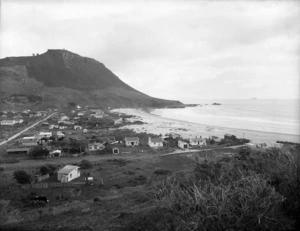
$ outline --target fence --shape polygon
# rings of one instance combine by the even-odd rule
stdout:
[[[77,187],[88,184],[84,181],[80,181],[82,182],[62,183],[58,182],[44,183],[39,183],[31,184],[21,185],[21,188],[24,189],[35,189],[52,188],[64,188]],[[103,185],[103,181],[101,180],[99,181],[93,181],[93,185]],[[89,185],[91,185],[90,183]]]

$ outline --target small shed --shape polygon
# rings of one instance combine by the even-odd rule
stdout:
[[[180,140],[178,142],[178,147],[183,148],[181,149],[185,149],[189,148],[189,144],[187,142]]]
[[[163,147],[163,142],[162,138],[159,137],[155,138],[149,137],[148,139],[148,143],[149,147],[156,148]]]
[[[51,151],[49,154],[49,158],[58,157],[62,156],[61,155],[61,150],[53,150],[55,151]]]
[[[115,147],[112,148],[112,153],[115,154],[119,154],[120,152],[119,148]]]
[[[124,142],[126,147],[127,146],[138,146],[139,144],[139,138],[137,137],[125,137]]]
[[[57,180],[61,182],[62,183],[66,183],[71,181],[81,176],[80,175],[79,167],[74,165],[67,165],[61,169],[57,172]]]

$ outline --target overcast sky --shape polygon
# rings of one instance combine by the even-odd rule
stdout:
[[[180,100],[186,103],[197,103],[197,99],[246,99],[254,97],[263,98],[299,98],[300,32],[300,1],[182,1],[178,0],[168,1],[78,1],[16,1],[2,0],[1,13],[1,58],[9,56],[25,56],[34,53],[44,53],[47,49],[64,48],[81,55],[93,58],[103,63],[121,79],[138,90],[155,97]]]

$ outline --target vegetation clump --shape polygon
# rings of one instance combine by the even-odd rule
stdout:
[[[180,222],[177,230],[231,230],[289,230],[295,227],[295,222],[298,218],[299,204],[300,200],[299,185],[296,174],[297,168],[295,160],[291,154],[283,150],[273,149],[265,151],[251,151],[247,149],[242,149],[237,155],[232,158],[225,158],[217,162],[210,162],[198,163],[193,172],[187,173],[177,173],[169,176],[158,185],[156,187],[155,196],[162,207],[166,209],[179,218]]]
[[[31,174],[30,176],[27,172],[26,172],[22,170],[16,170],[18,171],[14,171],[13,175],[15,180],[20,184],[30,184],[32,180]]]

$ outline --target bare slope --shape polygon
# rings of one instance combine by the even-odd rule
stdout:
[[[151,97],[136,90],[125,83],[121,80],[101,63],[93,59],[81,56],[66,50],[49,50],[41,55],[26,57],[10,57],[0,60],[0,84],[1,102],[2,106],[11,104],[15,106],[15,96],[12,100],[12,95],[31,95],[40,96],[39,101],[34,102],[36,106],[40,104],[47,106],[55,105],[64,107],[70,102],[81,104],[117,107],[180,107],[184,105],[180,102],[160,99]],[[23,104],[30,103],[25,99],[21,99]]]

